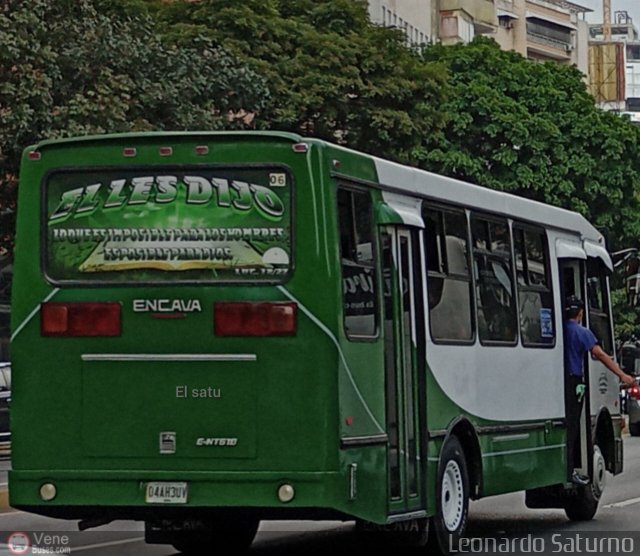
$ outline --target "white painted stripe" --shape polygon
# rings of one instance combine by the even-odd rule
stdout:
[[[42,302],[38,304],[22,323],[18,326],[11,336],[9,341],[13,342],[16,337],[31,320],[40,310],[41,303],[48,302],[53,296],[57,294],[60,290],[59,288],[55,288]]]
[[[84,361],[182,361],[186,362],[191,361],[211,361],[216,362],[239,361],[257,361],[257,354],[83,354],[80,358]]]
[[[385,432],[384,428],[381,426],[373,414],[357,385],[346,360],[339,343],[331,331],[296,298],[287,290],[282,286],[277,286],[280,291],[291,300],[297,303],[300,308],[332,341],[336,347],[339,355],[347,374],[347,376],[365,410],[370,418],[381,433]]]
[[[134,537],[136,538],[125,539],[114,541],[76,547],[72,547],[72,552],[86,551],[96,549],[122,545],[131,543],[135,543],[139,542],[144,541],[144,537]]]
[[[528,453],[561,448],[565,448],[567,446],[564,444],[558,444],[556,445],[544,446],[540,447],[521,449],[496,452],[487,453],[482,455],[483,458],[508,455],[523,453]]]
[[[530,438],[530,433],[524,433],[522,434],[517,434],[502,436],[493,437],[492,440],[493,443],[521,440],[525,440]]]
[[[636,498],[630,499],[623,501],[614,503],[603,506],[605,508],[620,508],[633,505],[640,503],[640,497]]]

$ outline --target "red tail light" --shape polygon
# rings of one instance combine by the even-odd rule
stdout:
[[[225,302],[214,304],[214,330],[216,335],[221,336],[292,336],[296,334],[297,304],[286,302]]]
[[[119,303],[71,303],[50,302],[41,304],[41,336],[92,336],[96,337],[119,336],[121,332],[121,307]]]
[[[640,388],[637,384],[633,384],[629,389],[629,396],[634,399],[636,400],[640,400]]]

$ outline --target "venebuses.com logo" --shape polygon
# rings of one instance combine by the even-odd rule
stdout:
[[[10,534],[7,540],[7,545],[9,550],[11,554],[25,554],[28,552],[31,545],[29,537],[26,533],[20,532],[15,532]]]
[[[70,537],[66,534],[56,534],[48,532],[32,532],[28,533],[19,531],[10,533],[6,538],[6,543],[10,554],[20,555],[29,554],[71,554]]]

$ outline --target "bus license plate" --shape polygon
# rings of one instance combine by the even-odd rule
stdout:
[[[188,486],[186,482],[149,482],[146,486],[146,503],[169,504],[183,504],[187,503]]]

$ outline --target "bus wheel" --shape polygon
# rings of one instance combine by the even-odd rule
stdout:
[[[589,521],[594,517],[597,511],[599,502],[605,487],[606,473],[606,463],[599,447],[594,444],[593,457],[593,467],[594,475],[592,481],[589,485],[578,487],[577,491],[574,496],[569,496],[565,503],[565,512],[568,518],[573,521]]]
[[[220,551],[221,554],[240,554],[248,550],[254,539],[259,526],[259,520],[244,518],[240,520],[229,521],[224,519],[212,521],[208,530],[187,533],[182,531],[179,539],[171,543],[175,549],[184,554],[193,555],[201,555]]]
[[[442,448],[438,471],[438,482],[436,494],[437,513],[432,519],[432,530],[435,536],[430,539],[444,555],[457,551],[460,540],[464,534],[467,523],[469,500],[469,481],[467,465],[463,448],[456,436],[451,436]]]
[[[629,431],[631,436],[640,436],[640,423],[630,423],[629,426]]]

